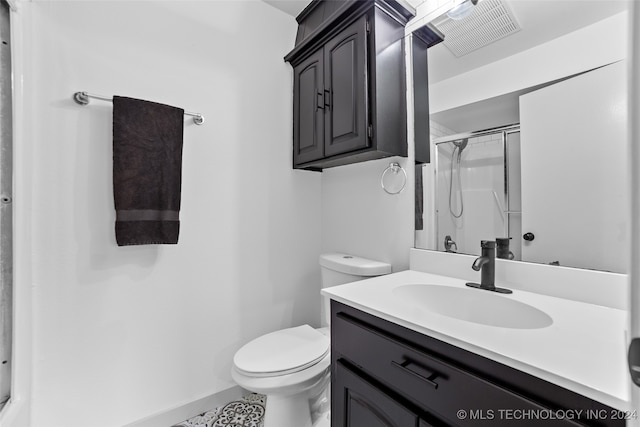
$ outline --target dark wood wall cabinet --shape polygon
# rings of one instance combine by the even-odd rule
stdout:
[[[393,0],[329,1],[313,1],[297,18],[299,24],[296,46],[284,59],[292,65],[294,73],[293,152],[293,168],[314,170],[391,156],[407,156],[404,39],[404,26],[414,13]]]
[[[568,390],[525,373],[337,302],[331,301],[332,383],[331,427],[412,427],[445,426],[625,426],[624,415],[609,407]],[[581,413],[582,418],[573,416]]]

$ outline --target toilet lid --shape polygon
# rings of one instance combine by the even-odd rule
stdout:
[[[266,376],[283,375],[303,370],[317,363],[329,353],[330,339],[325,335],[308,325],[303,325],[297,327],[280,330],[259,337],[249,342],[236,352],[234,359],[235,366],[238,371],[248,376]]]

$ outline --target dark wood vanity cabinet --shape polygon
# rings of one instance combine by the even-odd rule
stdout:
[[[359,375],[357,371],[351,369],[341,361],[337,361],[334,371],[336,375],[334,389],[338,392],[334,396],[335,401],[339,402],[341,418],[338,423],[333,425],[347,426],[378,427],[403,426],[416,426],[419,420],[419,416],[382,391],[378,387]]]
[[[339,303],[331,301],[332,385],[332,427],[365,427],[488,426],[624,426],[623,417],[613,409],[558,386],[517,370]],[[578,420],[576,414],[583,414]]]
[[[284,58],[293,66],[294,87],[293,94],[293,168],[315,170],[396,155],[407,156],[404,38],[404,25],[413,14],[394,0],[341,1],[314,1],[297,18],[300,25],[295,49]]]

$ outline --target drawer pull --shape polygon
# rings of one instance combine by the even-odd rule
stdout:
[[[434,389],[438,389],[438,384],[430,378],[428,378],[408,368],[407,365],[411,363],[411,361],[406,361],[401,364],[391,360],[391,364],[396,367],[405,372],[410,374],[433,387]],[[432,378],[436,375],[432,374]]]

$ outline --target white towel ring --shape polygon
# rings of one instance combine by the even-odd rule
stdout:
[[[389,194],[394,195],[401,193],[404,189],[406,185],[407,179],[407,174],[400,164],[396,162],[392,162],[383,172],[381,178],[381,186],[385,192]],[[394,175],[389,175],[389,177],[398,176],[402,177],[402,183],[399,189],[392,188],[392,189],[387,188],[388,184],[385,186],[385,176],[390,172]],[[402,171],[403,175],[398,175],[398,171]]]

